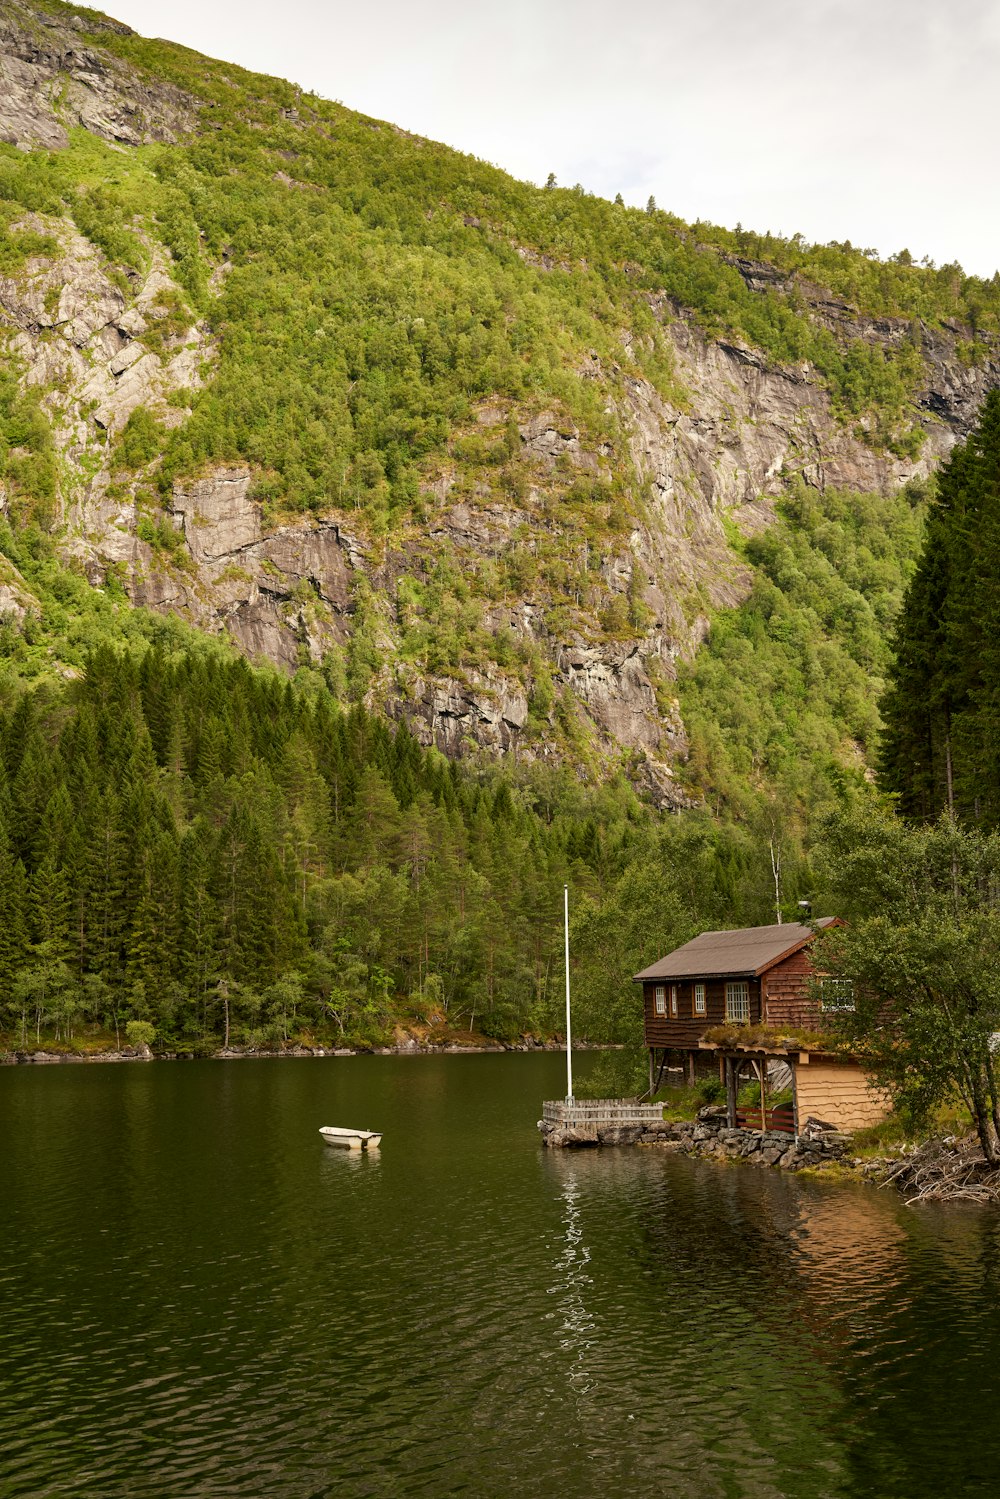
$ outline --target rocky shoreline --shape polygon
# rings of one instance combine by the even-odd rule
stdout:
[[[892,1156],[860,1157],[853,1153],[853,1137],[816,1118],[807,1119],[797,1138],[781,1132],[730,1128],[725,1107],[713,1105],[702,1108],[694,1120],[567,1126],[546,1118],[538,1122],[543,1144],[550,1148],[583,1148],[603,1146],[642,1146],[700,1158],[744,1163],[788,1171],[823,1171],[873,1186],[894,1188],[907,1204],[962,1201],[1000,1207],[1000,1167],[985,1160],[976,1134],[932,1136],[919,1143],[901,1143]]]
[[[242,1060],[290,1058],[322,1058],[373,1055],[467,1055],[563,1051],[564,1043],[559,1040],[541,1040],[532,1037],[509,1043],[484,1041],[475,1045],[452,1042],[430,1043],[411,1036],[391,1046],[364,1048],[294,1045],[278,1049],[232,1047],[203,1052],[181,1047],[176,1050],[155,1051],[147,1045],[90,1053],[21,1049],[0,1053],[0,1065],[40,1065],[202,1060]],[[574,1042],[573,1051],[604,1050],[604,1046]]]
[[[543,1144],[551,1148],[580,1148],[631,1145],[660,1148],[695,1157],[746,1162],[791,1171],[839,1166],[857,1170],[862,1177],[874,1176],[886,1162],[855,1162],[850,1155],[851,1136],[815,1119],[808,1120],[798,1137],[774,1131],[762,1132],[729,1127],[724,1106],[710,1105],[700,1110],[695,1120],[656,1121],[642,1125],[610,1125],[591,1128],[561,1128],[544,1119],[539,1123]]]

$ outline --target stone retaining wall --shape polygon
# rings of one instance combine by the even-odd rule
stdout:
[[[550,1148],[575,1148],[628,1145],[655,1146],[690,1155],[720,1159],[741,1159],[756,1164],[796,1170],[806,1166],[820,1166],[844,1159],[851,1137],[810,1118],[796,1140],[788,1134],[729,1128],[724,1107],[708,1106],[692,1121],[669,1122],[657,1117],[639,1122],[563,1122],[546,1116],[538,1122],[543,1144]],[[654,1113],[662,1115],[662,1107],[655,1106]]]

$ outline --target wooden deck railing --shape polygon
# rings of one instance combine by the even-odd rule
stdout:
[[[772,1109],[765,1109],[764,1114],[765,1127],[767,1130],[790,1134],[795,1134],[794,1113],[792,1105],[781,1105]],[[738,1107],[736,1111],[736,1127],[742,1129],[761,1130],[761,1110],[759,1106],[749,1107]]]
[[[587,1126],[644,1123],[663,1120],[663,1104],[642,1104],[633,1099],[617,1098],[613,1099],[575,1100],[571,1106],[561,1100],[543,1102],[543,1119],[553,1123]]]

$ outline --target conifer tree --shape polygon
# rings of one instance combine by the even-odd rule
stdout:
[[[1000,648],[996,642],[1000,621],[1000,389],[988,394],[975,429],[966,442],[955,449],[939,475],[937,500],[930,514],[922,557],[907,592],[896,633],[896,657],[881,706],[885,726],[880,754],[883,783],[899,796],[901,809],[910,817],[928,819],[944,810],[991,827],[1000,825]]]
[[[12,999],[15,978],[27,959],[29,937],[28,930],[27,885],[23,864],[15,858],[5,833],[0,826],[0,945],[0,1007],[8,1006]]]

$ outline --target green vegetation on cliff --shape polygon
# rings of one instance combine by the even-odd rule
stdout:
[[[19,627],[11,617],[0,623],[0,1025],[9,1045],[147,1024],[158,1045],[219,1045],[227,1031],[240,1044],[276,1045],[294,1036],[372,1044],[388,1040],[396,1023],[441,1025],[501,1036],[558,1029],[561,1015],[561,886],[572,885],[579,1031],[596,1039],[622,1039],[634,1031],[636,1012],[629,976],[643,961],[704,927],[769,921],[775,906],[768,845],[752,818],[694,813],[662,819],[641,804],[623,779],[594,790],[554,767],[462,767],[420,747],[406,729],[333,696],[320,673],[303,669],[293,682],[244,661],[230,644],[132,606],[115,586],[99,591],[58,562],[43,532],[0,527],[0,564],[12,563],[29,610]],[[785,898],[793,904],[805,876],[790,863]]]
[[[794,488],[779,506],[778,521],[744,545],[745,558],[755,568],[752,592],[741,608],[716,614],[706,643],[680,677],[680,699],[691,747],[685,773],[690,785],[719,813],[802,830],[830,805],[842,783],[862,778],[873,763],[880,727],[878,703],[892,660],[891,634],[922,543],[928,485],[912,484],[889,496]]]
[[[261,470],[261,496],[294,509],[357,508],[377,530],[419,507],[418,490],[444,459],[480,400],[558,402],[595,446],[620,435],[585,367],[592,350],[623,379],[637,373],[681,401],[663,322],[688,309],[710,337],[739,338],[779,365],[808,362],[821,372],[843,417],[862,420],[872,440],[910,450],[920,442],[910,401],[923,371],[919,333],[887,345],[835,336],[806,310],[794,274],[813,279],[875,315],[957,321],[973,332],[1000,329],[1000,283],[896,261],[885,265],[846,245],[819,247],[684,224],[669,214],[628,209],[573,189],[535,189],[488,165],[308,94],[283,81],[244,72],[167,43],[100,31],[83,39],[114,53],[153,80],[177,84],[199,102],[198,130],[180,143],[122,150],[78,128],[68,150],[23,152],[0,145],[0,264],[9,270],[28,256],[52,253],[52,238],[13,225],[24,210],[71,220],[126,277],[164,246],[187,302],[170,295],[158,309],[162,340],[201,317],[219,340],[218,365],[186,423],[161,435],[161,486],[210,462],[244,460]],[[752,290],[731,260],[746,253],[761,253],[790,276]],[[502,447],[481,456],[501,474],[507,456]],[[52,3],[54,14],[93,14]]]

